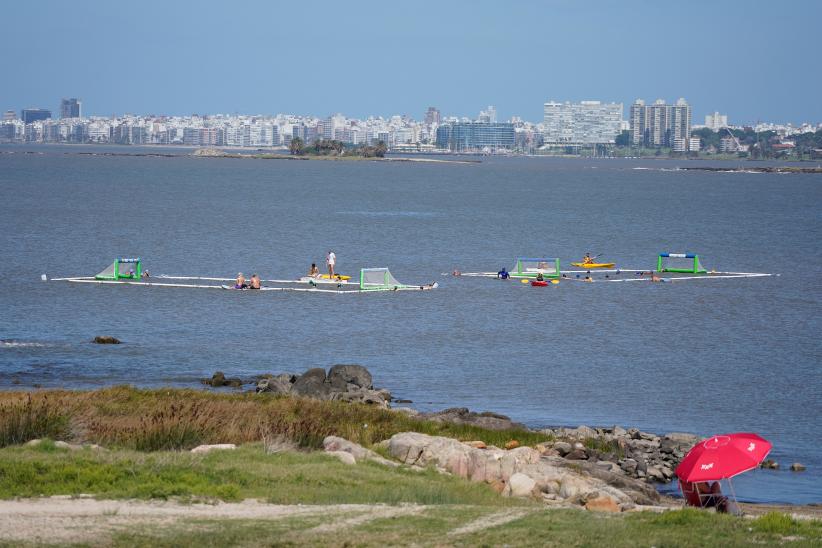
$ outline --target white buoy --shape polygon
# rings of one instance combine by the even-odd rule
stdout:
[[[41,276],[41,280],[43,281],[47,281],[47,276],[46,274],[42,274]]]

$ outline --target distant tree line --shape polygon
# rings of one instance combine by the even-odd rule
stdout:
[[[813,159],[822,157],[822,142],[822,129],[812,133],[796,134],[784,139],[794,143],[796,147],[790,148],[779,147],[783,140],[776,132],[772,130],[757,132],[752,128],[746,127],[742,129],[730,128],[724,128],[717,132],[709,128],[692,129],[691,136],[700,138],[702,151],[719,151],[721,139],[732,136],[738,141],[740,145],[747,146],[749,152],[738,152],[739,157],[749,157],[755,159]],[[623,131],[615,138],[615,147],[620,148],[627,148],[632,147],[629,131]],[[663,149],[657,148],[655,155],[663,155]],[[683,153],[689,156],[698,156],[695,152]],[[667,151],[670,155],[679,155],[684,154]]]
[[[733,135],[741,144],[749,147],[748,155],[755,159],[781,159],[790,158],[801,159],[819,157],[819,153],[814,151],[822,149],[822,130],[807,133],[791,135],[785,139],[794,143],[795,148],[783,148],[775,145],[781,144],[783,140],[775,131],[770,130],[757,133],[753,128],[748,127],[741,129],[722,128],[719,132],[715,132],[708,128],[702,128],[692,131],[692,136],[701,138],[703,150],[712,147],[719,151],[721,139]]]
[[[317,139],[308,145],[299,137],[293,137],[289,144],[289,151],[291,155],[301,156],[304,155],[327,156],[356,156],[369,158],[374,157],[383,158],[387,151],[387,146],[382,140],[373,145],[351,145],[338,140],[322,139]]]

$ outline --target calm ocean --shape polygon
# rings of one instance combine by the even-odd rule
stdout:
[[[48,387],[88,388],[124,383],[142,386],[199,386],[198,379],[219,370],[238,377],[344,363],[362,363],[373,372],[376,384],[426,410],[454,406],[501,412],[530,425],[623,425],[656,432],[683,431],[705,434],[754,430],[774,443],[773,457],[785,467],[795,461],[808,465],[806,473],[755,470],[734,482],[741,500],[822,504],[822,454],[818,442],[822,404],[820,301],[822,297],[822,176],[672,171],[673,167],[703,163],[667,161],[483,158],[479,165],[82,156],[75,153],[90,148],[0,146],[0,388]],[[140,255],[151,274],[223,276],[257,272],[264,278],[301,276],[331,248],[338,254],[338,272],[356,274],[359,268],[388,266],[400,282],[441,284],[438,291],[359,295],[257,293],[42,282],[40,276],[94,275],[118,256]],[[442,273],[512,268],[516,256],[559,256],[565,265],[588,251],[625,268],[652,268],[659,251],[697,251],[708,269],[780,273],[780,277],[653,284],[586,284],[566,282],[546,288],[474,278],[453,278]],[[116,347],[88,344],[95,334],[112,334],[127,343]],[[101,151],[132,153],[139,149],[110,147]]]

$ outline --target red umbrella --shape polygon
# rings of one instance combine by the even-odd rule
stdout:
[[[772,448],[772,444],[755,433],[731,433],[733,434],[716,435],[706,439],[693,447],[676,468],[675,473],[684,482],[702,482],[729,479],[736,475],[755,468],[763,461]]]

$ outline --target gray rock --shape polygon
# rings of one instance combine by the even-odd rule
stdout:
[[[684,446],[688,449],[700,441],[699,437],[693,434],[677,432],[673,432],[665,434],[664,438],[667,438],[675,442],[677,445]]]
[[[293,383],[296,379],[295,375],[286,373],[278,375],[266,375],[257,382],[256,387],[256,392],[268,392],[276,394],[285,394],[290,393]]]
[[[97,344],[121,344],[120,340],[114,337],[110,336],[95,336],[93,342]]]
[[[388,410],[396,412],[405,414],[409,416],[417,416],[421,414],[418,410],[408,407],[393,407]]]
[[[308,370],[295,381],[291,389],[292,392],[298,395],[322,399],[324,399],[330,394],[330,385],[326,383],[326,371],[322,368],[314,368]]]
[[[672,454],[677,447],[677,443],[673,440],[669,438],[662,438],[660,442],[660,452],[665,453]]]
[[[360,365],[349,365],[339,364],[331,367],[328,373],[327,379],[335,391],[340,390],[346,390],[348,384],[352,384],[359,388],[372,389],[372,377],[369,371],[364,367]]]
[[[629,458],[623,461],[620,465],[625,472],[630,475],[634,475],[637,470],[638,464],[636,460]]]
[[[641,472],[644,477],[647,473],[647,465],[648,467],[646,460],[640,456],[641,457],[635,457],[635,459],[634,459],[637,464],[636,468],[637,472]]]
[[[236,444],[212,444],[210,445],[201,445],[196,447],[191,450],[191,453],[207,453],[216,450],[232,450],[236,449]]]
[[[579,439],[593,438],[597,438],[598,434],[596,430],[585,425],[581,425],[575,429],[566,431],[567,435]]]
[[[565,457],[566,459],[571,460],[588,460],[588,455],[584,449],[575,449],[568,453]]]
[[[327,436],[323,441],[323,447],[326,452],[344,452],[352,455],[352,457],[358,461],[367,460],[388,466],[393,467],[399,466],[396,462],[388,460],[376,453],[358,444],[337,436]]]
[[[553,448],[563,457],[572,451],[572,447],[570,443],[566,442],[558,441],[553,444]]]
[[[472,412],[466,408],[451,408],[438,412],[424,415],[425,419],[456,424],[466,424],[473,425],[493,430],[525,429],[524,425],[511,421],[509,417],[489,412],[478,413]]]
[[[217,370],[210,379],[201,379],[201,383],[213,387],[221,387],[225,386],[236,387],[240,387],[243,385],[243,381],[238,378],[226,378],[223,372]]]
[[[779,463],[772,459],[767,459],[761,463],[759,467],[766,469],[779,469],[780,466]]]
[[[599,467],[610,472],[617,473],[622,473],[622,470],[616,463],[604,460],[599,460],[594,464]]]
[[[660,467],[653,465],[647,467],[647,472],[646,470],[647,475],[651,480],[660,482],[664,482],[666,478],[665,477]]]
[[[334,392],[330,392],[330,399],[344,401],[352,403],[359,403],[375,405],[383,407],[387,407],[388,403],[379,391],[358,388],[356,391]]]
[[[613,435],[616,437],[626,437],[628,434],[627,430],[619,426],[615,425],[612,430]]]

